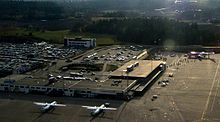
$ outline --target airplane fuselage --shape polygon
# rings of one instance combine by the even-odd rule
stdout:
[[[176,4],[189,3],[197,3],[199,1],[195,0],[175,0],[174,3]]]
[[[102,108],[107,107],[103,104],[101,105],[99,109],[98,107],[97,109],[91,112],[92,117],[93,116],[96,116],[104,111],[101,109],[100,108]]]
[[[91,112],[91,116],[95,116],[94,117],[99,115],[99,114],[103,112],[104,113],[103,111],[108,110],[117,110],[117,108],[113,108],[109,107],[110,103],[105,103],[100,106],[82,106],[83,108],[87,108],[89,110],[93,110]]]
[[[42,113],[43,112],[47,112],[55,108],[54,106],[51,106],[57,103],[56,102],[55,100],[54,102],[50,103],[46,103],[46,105],[41,108]]]
[[[56,103],[58,102],[54,101],[51,103],[44,103],[38,102],[34,102],[35,105],[41,106],[40,110],[42,111],[40,112],[47,112],[51,110],[54,110],[56,106],[57,107],[63,106],[62,107],[67,106],[63,104],[58,104]]]

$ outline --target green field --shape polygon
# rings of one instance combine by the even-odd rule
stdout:
[[[21,28],[15,28],[11,29],[5,29],[0,31],[0,36],[31,36],[37,38],[53,43],[63,43],[63,38],[66,37],[79,37],[79,36],[83,37],[96,38],[97,41],[97,45],[100,46],[105,45],[109,45],[118,44],[114,36],[108,35],[93,34],[89,33],[73,33],[68,30],[52,31],[43,31],[29,30]]]

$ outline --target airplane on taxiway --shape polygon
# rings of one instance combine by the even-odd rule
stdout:
[[[58,102],[54,101],[50,103],[48,103],[34,102],[35,105],[42,106],[40,110],[42,111],[40,112],[47,112],[51,110],[54,110],[56,106],[57,107],[63,107],[67,105],[62,104],[58,104],[56,103]]]
[[[111,108],[109,107],[110,103],[106,103],[104,104],[100,105],[102,106],[81,106],[90,110],[93,110],[91,112],[91,116],[96,116],[103,112],[103,111],[108,110],[117,110],[117,108]]]

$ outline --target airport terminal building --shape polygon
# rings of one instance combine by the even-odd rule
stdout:
[[[119,68],[112,72],[106,80],[102,81],[94,81],[87,79],[75,79],[61,78],[56,81],[51,78],[47,79],[39,78],[33,78],[25,76],[20,76],[16,81],[12,79],[5,78],[0,80],[0,91],[15,92],[31,93],[51,95],[60,96],[83,97],[87,97],[94,98],[92,97],[102,98],[104,97],[120,99],[130,99],[136,94],[142,93],[150,84],[155,82],[153,81],[162,74],[166,69],[166,63],[161,61],[137,60],[131,60]]]
[[[82,37],[78,38],[69,38],[65,37],[64,40],[64,46],[67,46],[77,48],[92,48],[96,47],[96,39],[94,38],[80,38]]]

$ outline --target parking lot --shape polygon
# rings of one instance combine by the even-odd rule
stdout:
[[[61,79],[68,80],[72,78],[77,78],[80,80],[84,79],[96,82],[106,80],[111,71],[113,71],[128,61],[136,58],[138,54],[140,54],[144,48],[139,46],[114,46],[110,47],[105,47],[98,49],[94,49],[90,51],[86,52],[76,59],[72,58],[69,58],[69,61],[65,60],[56,60],[56,63],[54,64],[49,65],[45,68],[44,69],[36,70],[30,73],[33,78],[40,78],[47,79],[49,74],[53,75],[54,77],[61,76]],[[74,76],[70,74],[80,74],[80,76]],[[67,71],[63,68],[67,68],[68,67]]]
[[[107,48],[101,51],[97,52],[90,53],[86,55],[83,57],[82,58],[83,61],[96,62],[127,62],[127,61],[132,59],[136,59],[137,55],[144,49],[142,46],[113,46],[108,48]]]
[[[51,62],[61,59],[65,60],[66,58],[74,56],[82,52],[82,50],[69,48],[67,49],[55,46],[55,45],[48,44],[44,42],[39,43],[28,44],[24,43],[22,44],[2,43],[0,45],[0,67],[1,71],[0,73],[0,77],[4,77],[11,74],[23,74],[30,71],[46,67]]]

